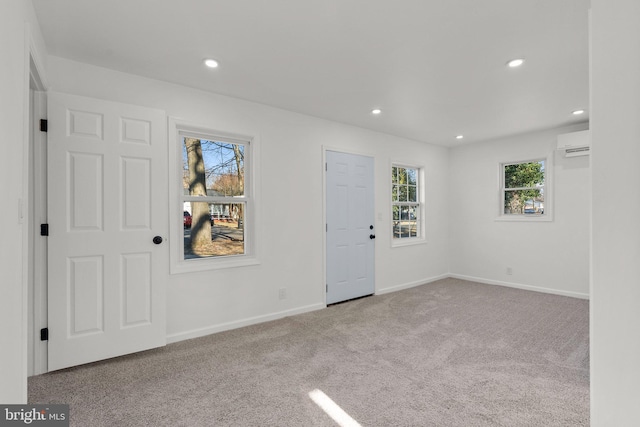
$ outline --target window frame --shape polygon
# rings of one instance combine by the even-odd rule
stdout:
[[[499,162],[498,171],[498,215],[495,221],[532,222],[548,222],[553,220],[552,175],[553,167],[552,156],[548,155],[523,160]],[[504,213],[505,196],[507,189],[511,191],[521,189],[538,188],[540,187],[505,188],[505,167],[507,166],[528,163],[535,163],[544,161],[544,182],[543,186],[544,192],[544,213],[539,215],[515,214],[508,214]]]
[[[170,204],[170,274],[176,274],[238,267],[261,264],[257,254],[257,202],[256,195],[260,193],[256,189],[259,179],[256,164],[258,145],[256,136],[249,133],[240,134],[217,130],[210,127],[201,126],[169,118],[169,136]],[[185,195],[182,182],[183,176],[183,157],[182,146],[184,137],[188,137],[244,145],[244,196],[193,196]],[[184,243],[183,210],[184,202],[196,201],[212,203],[244,203],[244,254],[184,259]]]
[[[391,161],[389,167],[389,181],[390,188],[388,197],[390,201],[389,205],[390,209],[391,247],[398,247],[422,244],[426,243],[426,229],[425,204],[424,166],[400,161]],[[394,168],[412,169],[416,170],[416,202],[397,202],[393,200],[393,172]],[[404,237],[396,238],[394,235],[394,226],[393,209],[395,205],[400,206],[417,206],[418,218],[416,228],[417,236],[413,237]]]

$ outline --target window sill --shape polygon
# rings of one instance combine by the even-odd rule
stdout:
[[[549,215],[546,215],[534,217],[523,215],[502,215],[495,218],[495,221],[502,222],[552,222],[553,218]]]
[[[426,239],[416,237],[416,238],[394,239],[392,238],[391,246],[394,247],[399,247],[412,246],[425,244],[427,243]]]
[[[199,259],[195,259],[179,262],[171,266],[171,274],[180,274],[204,271],[218,270],[222,269],[242,267],[257,265],[261,264],[260,260],[251,256],[237,256],[233,257],[213,258]]]

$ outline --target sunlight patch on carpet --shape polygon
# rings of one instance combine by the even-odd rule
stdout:
[[[320,390],[316,389],[308,393],[309,397],[328,415],[341,427],[361,427],[361,425],[348,414],[330,398]]]

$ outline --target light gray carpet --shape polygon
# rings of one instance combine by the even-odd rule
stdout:
[[[449,279],[398,292],[356,300],[310,313],[173,344],[163,348],[29,378],[29,403],[70,403],[72,426],[337,426],[308,396],[311,391],[319,388],[362,426],[584,426],[589,425],[588,301]]]

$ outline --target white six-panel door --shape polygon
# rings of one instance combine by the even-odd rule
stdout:
[[[327,235],[326,239],[327,285],[326,303],[330,304],[375,293],[374,272],[374,251],[375,247],[374,210],[374,158],[332,151],[326,151],[326,207]]]
[[[168,232],[167,158],[166,117],[163,111],[58,93],[49,93],[48,98],[48,210],[49,227],[48,248],[48,326],[49,330],[48,367],[49,371],[166,345],[165,286],[168,273],[168,242],[154,243],[154,236],[166,239]]]

